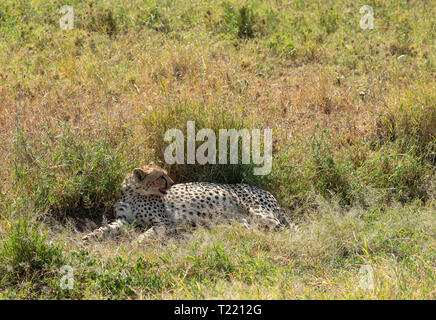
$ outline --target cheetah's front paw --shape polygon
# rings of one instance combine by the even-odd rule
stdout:
[[[90,242],[95,240],[102,236],[102,234],[100,230],[98,229],[90,233],[89,233],[82,237],[82,243],[85,244],[89,244]]]
[[[90,242],[91,241],[95,239],[96,237],[96,235],[92,233],[90,233],[82,237],[82,243],[85,244],[89,244]]]

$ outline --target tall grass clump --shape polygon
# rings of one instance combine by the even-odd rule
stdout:
[[[240,7],[236,9],[232,4],[226,2],[223,4],[224,12],[222,19],[223,19],[223,23],[229,34],[235,34],[238,38],[243,39],[247,39],[255,37],[255,29],[256,17],[252,8],[245,5]]]
[[[64,259],[61,246],[55,242],[49,242],[46,235],[39,230],[36,226],[25,220],[20,219],[10,227],[9,233],[1,239],[0,250],[0,282],[4,285],[8,285],[29,281],[38,281],[46,276],[51,276],[56,269],[64,263]]]
[[[311,180],[315,190],[326,199],[329,199],[334,196],[338,197],[341,204],[346,205],[351,205],[353,198],[349,176],[350,172],[349,167],[346,166],[345,159],[336,159],[329,148],[328,143],[323,136],[317,137],[316,135],[312,140],[310,154],[309,166],[312,172],[312,176]]]
[[[155,6],[144,9],[140,8],[139,7],[138,12],[139,12],[137,18],[138,23],[154,30],[160,32],[167,33],[171,31],[171,24],[168,18],[162,13],[162,9],[156,6]]]
[[[195,121],[195,133],[202,129],[210,129],[214,131],[216,138],[216,147],[217,165],[212,165],[208,164],[202,165],[198,164],[176,164],[172,166],[170,171],[175,177],[177,182],[188,181],[203,181],[229,183],[239,183],[244,182],[254,184],[262,183],[262,177],[257,177],[253,175],[254,163],[242,164],[242,142],[240,137],[238,140],[238,164],[228,164],[218,164],[219,129],[233,129],[237,130],[245,129],[249,130],[253,127],[255,122],[251,117],[243,118],[236,115],[240,110],[236,107],[229,107],[222,101],[213,101],[209,103],[207,107],[201,106],[194,100],[189,100],[184,102],[169,102],[168,108],[149,111],[144,112],[141,119],[141,124],[147,135],[146,144],[154,150],[158,163],[165,164],[164,155],[165,150],[170,143],[164,140],[165,132],[171,129],[180,129],[184,136],[184,158],[186,163],[187,159],[187,121]],[[227,154],[230,154],[230,143],[228,138],[227,148],[228,146]],[[204,142],[197,141],[196,144],[196,150]]]
[[[423,86],[415,86],[414,88],[402,93],[397,97],[390,100],[377,121],[377,133],[382,142],[391,141],[396,141],[399,147],[399,152],[414,152],[416,156],[421,157],[432,165],[436,165],[436,96],[434,90],[428,90],[428,88]]]
[[[399,145],[393,143],[381,147],[377,150],[370,153],[361,167],[357,169],[355,177],[368,189],[371,188],[378,194],[379,199],[386,203],[394,201],[407,202],[419,199],[425,201],[429,199],[431,191],[431,169],[428,164],[423,163],[422,159],[414,154],[414,148],[405,153],[398,152]]]
[[[14,162],[15,192],[19,194],[24,192],[32,201],[36,209],[40,212],[50,213],[54,216],[63,217],[70,215],[80,215],[86,213],[106,212],[110,209],[123,178],[127,171],[128,164],[125,160],[126,152],[126,142],[121,141],[114,145],[108,136],[102,136],[96,139],[80,133],[73,133],[70,127],[66,124],[59,124],[61,133],[55,136],[51,131],[40,137],[40,141],[37,141],[23,130],[16,134],[16,157]]]
[[[393,199],[403,202],[415,199],[428,200],[434,192],[434,179],[436,159],[436,99],[434,91],[426,89],[418,84],[414,88],[389,99],[384,109],[377,118],[375,132],[377,151],[369,154],[366,163],[367,164],[363,179],[370,179],[383,190],[392,190]]]

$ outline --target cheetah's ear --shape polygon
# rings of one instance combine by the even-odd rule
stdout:
[[[133,171],[133,175],[137,181],[142,181],[146,176],[147,175],[145,171],[139,168],[135,168]]]
[[[155,165],[154,161],[151,161],[149,165],[151,166],[155,166]]]

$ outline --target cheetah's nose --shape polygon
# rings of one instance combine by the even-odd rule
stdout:
[[[174,185],[174,181],[170,178],[171,179],[166,180],[167,185],[169,185],[169,187],[173,186]]]

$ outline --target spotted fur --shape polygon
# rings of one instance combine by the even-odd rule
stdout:
[[[134,225],[147,229],[139,238],[140,243],[170,233],[181,226],[204,224],[208,221],[227,220],[235,220],[250,228],[253,223],[271,229],[283,229],[284,214],[276,200],[269,192],[246,184],[223,184],[203,182],[196,182],[177,184],[172,187],[173,182],[164,169],[154,166],[149,166],[142,169],[135,169],[122,188],[122,194],[114,209],[117,220],[109,225],[98,229],[83,238],[86,242],[91,238],[110,233],[116,233],[122,230],[123,225]]]

